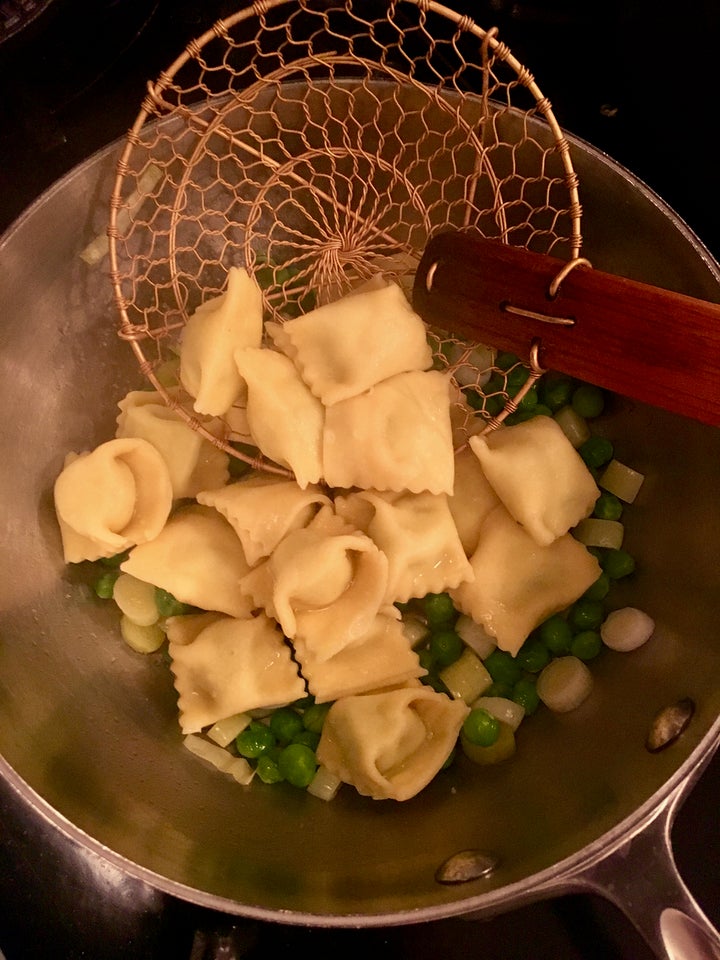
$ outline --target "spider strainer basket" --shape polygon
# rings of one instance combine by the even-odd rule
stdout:
[[[279,321],[331,301],[380,273],[395,279],[407,292],[429,236],[446,227],[471,229],[504,242],[569,259],[580,251],[580,206],[568,146],[550,107],[528,72],[495,35],[433,0],[259,0],[216,24],[188,46],[149,89],[121,156],[111,207],[109,235],[112,280],[122,336],[130,342],[144,372],[169,405],[211,442],[256,467],[287,473],[246,446],[241,407],[231,409],[219,427],[198,416],[176,379],[178,343],[186,320],[200,304],[222,293],[230,266],[245,267],[262,286],[267,318]],[[460,439],[512,412],[537,373],[532,373],[519,393],[508,386],[508,362],[500,363],[494,351],[453,338],[450,318],[447,331],[431,331],[436,366],[451,369],[457,387],[456,420]]]

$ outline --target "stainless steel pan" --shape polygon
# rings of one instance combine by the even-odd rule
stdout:
[[[116,336],[106,261],[89,268],[78,255],[105,226],[117,147],[96,154],[43,196],[0,240],[0,302],[2,306],[2,572],[0,588],[0,772],[26,800],[71,838],[129,874],[176,896],[233,914],[294,924],[347,927],[402,924],[464,914],[487,916],[542,898],[579,889],[600,892],[622,906],[661,956],[718,957],[718,941],[673,868],[668,837],[675,811],[720,739],[720,506],[720,431],[624,400],[605,426],[619,457],[647,475],[642,497],[628,514],[627,542],[640,560],[639,571],[616,599],[646,608],[658,623],[655,639],[632,655],[607,654],[595,665],[596,692],[572,715],[537,714],[522,732],[516,761],[488,770],[461,764],[439,777],[421,796],[403,805],[374,803],[346,791],[328,805],[283,786],[239,788],[181,749],[171,676],[161,656],[142,658],[122,645],[112,611],[91,599],[81,576],[63,567],[50,490],[67,450],[91,447],[112,432],[116,401],[141,378],[129,350]],[[710,300],[720,300],[720,268],[691,232],[640,181],[586,144],[570,138],[584,204],[585,253],[597,267]],[[665,751],[650,755],[643,742],[657,710],[684,697],[695,700],[696,714],[682,737]],[[458,886],[437,884],[435,870],[449,856],[466,848],[496,853],[500,864],[489,877]]]

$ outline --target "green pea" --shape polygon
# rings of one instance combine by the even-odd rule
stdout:
[[[302,713],[302,719],[304,728],[318,734],[321,733],[323,725],[331,706],[330,703],[314,703]]]
[[[612,580],[616,580],[626,576],[634,572],[635,568],[635,560],[631,555],[621,548],[619,549],[608,549],[601,561],[602,568]]]
[[[591,419],[600,415],[604,408],[604,395],[602,390],[596,386],[589,384],[581,384],[573,391],[571,399],[571,406],[579,416]]]
[[[303,744],[314,751],[317,749],[321,738],[321,734],[312,730],[304,729],[295,734],[291,741],[294,743]]]
[[[515,684],[512,689],[510,696],[511,699],[523,707],[527,716],[532,715],[538,708],[540,701],[539,696],[537,692],[535,680],[528,677],[521,677]]]
[[[546,405],[542,403],[538,403],[532,410],[533,416],[545,416],[552,417],[553,414],[551,409]]]
[[[484,696],[501,697],[508,699],[511,699],[513,684],[502,682],[493,682],[483,693]]]
[[[578,452],[588,467],[594,468],[598,468],[606,464],[612,459],[614,452],[613,444],[606,438],[598,436],[591,436],[578,448]]]
[[[315,703],[315,699],[313,695],[309,694],[308,695],[293,702],[292,707],[297,710],[304,711]]]
[[[502,351],[497,354],[494,365],[497,368],[503,370],[508,370],[519,363],[519,357],[514,353],[506,351]]]
[[[555,614],[542,623],[538,629],[538,635],[543,644],[547,647],[550,652],[555,655],[563,655],[569,652],[572,636],[572,629],[566,620],[560,614]]]
[[[268,755],[264,754],[258,758],[256,766],[256,771],[261,781],[267,784],[271,784],[283,781],[283,776],[279,768],[277,761]]]
[[[432,672],[435,666],[435,660],[433,655],[429,649],[425,648],[418,651],[418,658],[421,667],[429,672]]]
[[[571,644],[570,653],[574,656],[581,660],[586,661],[593,659],[598,656],[602,648],[602,640],[599,632],[595,630],[586,630],[579,633],[574,636]]]
[[[297,711],[289,707],[284,707],[276,710],[271,714],[269,723],[270,729],[278,742],[287,744],[293,740],[304,728],[303,719]]]
[[[440,678],[436,673],[432,672],[420,678],[422,683],[430,687],[437,692],[447,694],[449,693],[448,689]]]
[[[428,625],[432,627],[450,622],[457,618],[457,613],[452,600],[448,593],[429,593],[424,599],[423,604],[425,616],[427,620]]]
[[[524,643],[518,652],[515,659],[521,668],[530,673],[538,673],[550,662],[550,653],[547,647],[538,636],[530,636]]]
[[[602,519],[619,521],[623,512],[623,505],[617,496],[611,493],[605,491],[600,494],[595,503],[592,516]]]
[[[99,576],[94,585],[94,590],[97,596],[102,599],[112,599],[115,582],[118,578],[119,574],[119,570],[107,570]]]
[[[610,587],[610,577],[603,571],[596,580],[583,595],[583,599],[594,601],[601,601],[608,595]]]
[[[453,748],[440,769],[444,770],[450,768],[453,764],[456,758],[457,754],[457,748],[453,746]]]
[[[235,744],[239,754],[248,759],[256,759],[276,745],[275,737],[269,727],[257,721],[253,721],[236,737]]]
[[[306,788],[314,778],[317,767],[317,759],[313,750],[301,743],[293,743],[284,748],[278,758],[278,768],[284,779],[291,784],[299,788]]]
[[[509,652],[495,648],[484,661],[484,665],[490,674],[494,682],[509,684],[511,686],[519,679],[522,674],[522,668]]]
[[[540,398],[542,403],[552,412],[556,412],[569,403],[574,387],[573,381],[565,378],[545,379],[541,385]]]
[[[129,550],[108,557],[102,558],[99,560],[104,566],[113,567],[119,567],[129,556]]]
[[[179,616],[187,612],[188,605],[178,600],[169,592],[156,586],[155,591],[155,602],[158,612],[162,617]]]
[[[431,634],[429,645],[430,652],[437,666],[441,668],[449,665],[458,660],[463,651],[464,647],[463,641],[457,633],[452,629],[442,629],[436,631]]]
[[[514,396],[526,382],[530,374],[529,369],[523,365],[518,364],[509,370],[506,375],[506,389],[510,396]]]
[[[534,409],[537,405],[539,400],[537,388],[534,384],[527,392],[518,405],[518,409],[530,414],[534,414]]]
[[[604,608],[601,601],[592,600],[588,600],[581,598],[572,605],[569,615],[569,620],[572,627],[577,631],[592,630],[599,628],[604,618]]]
[[[500,732],[500,724],[496,717],[483,708],[472,709],[465,720],[462,729],[466,739],[477,746],[492,746],[498,739]]]

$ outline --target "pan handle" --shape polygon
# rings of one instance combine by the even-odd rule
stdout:
[[[582,868],[571,880],[573,891],[600,895],[618,907],[637,929],[660,960],[720,960],[720,934],[703,912],[685,884],[676,866],[671,843],[671,830],[677,811],[691,784],[685,783],[665,799],[654,812],[651,818],[609,855]]]

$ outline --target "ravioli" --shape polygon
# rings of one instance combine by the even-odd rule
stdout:
[[[183,508],[173,515],[159,534],[151,541],[135,547],[121,566],[122,571],[170,592],[178,601],[209,611],[221,612],[239,618],[249,616],[253,605],[240,591],[240,582],[250,569],[240,541],[230,524],[216,510],[196,505]]]
[[[495,638],[500,649],[516,654],[533,629],[550,616],[564,609],[580,597],[595,581],[602,571],[595,557],[569,533],[544,546],[539,545],[522,525],[517,523],[501,503],[488,514],[481,529],[478,546],[470,559],[475,576],[449,592],[457,608],[482,626]]]
[[[168,469],[175,499],[192,498],[201,490],[223,486],[229,480],[228,455],[188,424],[179,413],[166,404],[161,394],[154,391],[131,391],[118,404],[120,411],[117,421],[116,437],[133,437],[145,439],[155,447],[164,459]],[[221,421],[213,417],[201,425],[218,439],[221,435],[223,428]]]
[[[168,643],[175,687],[177,691],[180,726],[184,734],[195,733],[211,724],[240,712],[284,705],[305,696],[305,686],[291,657],[290,650],[276,624],[264,615],[260,614],[246,619],[222,618],[208,625],[189,643]]]
[[[453,749],[462,725],[471,709],[462,701],[454,700],[426,686],[417,685],[375,693],[340,698],[332,705],[326,718],[317,752],[318,760],[342,781],[352,785],[361,794],[379,800],[386,799],[407,800],[419,793],[438,773]]]
[[[269,326],[269,332],[276,345],[292,359],[311,390],[326,406],[364,392],[381,381],[401,372],[428,369],[432,363],[432,353],[427,341],[426,328],[420,317],[413,311],[401,288],[395,282],[387,282],[346,296],[284,323]]]
[[[477,456],[469,446],[465,446],[455,456],[454,486],[452,495],[448,499],[448,505],[464,550],[467,556],[471,555],[477,546],[481,527],[487,514],[501,502],[485,475]]]
[[[531,420],[471,438],[468,443],[478,458],[487,479],[514,519],[523,526],[538,544],[546,545],[567,532],[590,513],[600,492],[584,462],[553,418],[538,415]]]
[[[92,451],[67,455],[64,467],[54,483],[54,502],[62,539],[65,563],[109,557],[155,537],[164,526],[172,505],[172,487],[167,467],[162,457],[152,445],[143,439],[123,438],[106,441]]]
[[[243,394],[244,385],[233,358],[235,350],[242,347],[259,347],[262,339],[263,313],[261,290],[244,268],[232,267],[228,272],[226,292],[201,305],[188,320],[183,330],[180,348],[180,381],[194,400],[195,412],[212,416],[222,416]]]

